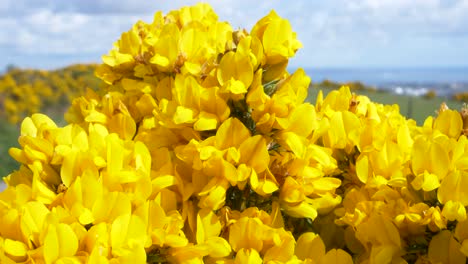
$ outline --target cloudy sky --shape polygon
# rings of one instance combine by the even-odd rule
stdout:
[[[438,67],[468,66],[468,0],[298,0],[292,1],[276,0],[262,1],[240,0],[213,0],[209,1],[222,20],[229,21],[234,28],[245,28],[249,30],[255,22],[273,9],[280,15],[290,20],[293,27],[304,46],[290,63],[294,66],[327,68],[332,67]],[[155,11],[160,10],[166,12],[198,1],[180,0],[0,0],[0,72],[8,65],[52,69],[79,62],[100,62],[102,55],[107,53],[122,32],[127,30],[139,19],[150,22]]]

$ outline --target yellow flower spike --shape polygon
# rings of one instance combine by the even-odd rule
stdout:
[[[263,261],[258,252],[254,249],[250,249],[242,248],[237,252],[234,264],[245,264],[243,263],[252,264],[259,264],[263,263]]]
[[[75,234],[69,225],[61,223],[56,225],[54,224],[50,225],[44,239],[44,255],[45,263],[54,263],[64,257],[69,257],[75,255],[78,249],[78,240]]]
[[[449,264],[466,263],[466,257],[460,251],[460,245],[454,238],[452,233],[448,230],[443,230],[432,238],[429,245],[428,250],[428,257],[431,263],[451,263]]]

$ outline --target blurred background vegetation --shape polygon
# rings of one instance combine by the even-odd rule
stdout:
[[[0,178],[19,168],[17,162],[8,155],[8,149],[12,147],[18,147],[18,141],[20,122],[26,117],[34,113],[43,113],[49,116],[59,125],[65,125],[64,114],[68,108],[73,98],[85,93],[86,89],[98,90],[103,83],[94,75],[97,64],[78,64],[59,69],[50,71],[30,69],[19,69],[13,66],[9,66],[6,72],[0,76]],[[427,116],[434,116],[441,103],[445,102],[451,109],[461,109],[463,102],[468,102],[468,92],[455,94],[451,100],[439,97],[430,91],[424,96],[417,97],[393,94],[367,86],[360,82],[342,83],[325,80],[319,83],[311,83],[308,100],[314,105],[318,91],[323,90],[324,96],[329,92],[347,84],[354,93],[367,96],[373,101],[385,104],[398,104],[402,114],[417,121],[421,125]]]

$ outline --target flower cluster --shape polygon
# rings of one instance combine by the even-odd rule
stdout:
[[[21,148],[10,149],[10,155],[23,165],[5,179],[9,187],[0,194],[0,263],[373,263],[464,263],[468,254],[468,193],[463,189],[468,177],[467,111],[459,112],[441,107],[436,118],[429,117],[422,127],[402,116],[397,107],[373,103],[366,97],[352,94],[347,86],[324,97],[319,93],[315,106],[305,101],[311,79],[300,69],[290,75],[286,69],[289,60],[301,46],[288,21],[272,12],[257,22],[250,32],[232,29],[228,23],[218,21],[217,16],[206,3],[167,13],[156,13],[152,23],[138,22],[130,31],[123,33],[96,73],[108,85],[104,91],[90,91],[75,100],[65,117],[70,124],[60,128],[46,115],[36,114],[23,120],[19,141]]]

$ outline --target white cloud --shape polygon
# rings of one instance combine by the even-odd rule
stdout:
[[[275,0],[254,2],[250,0],[208,0],[222,20],[229,21],[233,27],[250,29],[256,21],[273,9],[280,15],[290,20],[293,27],[304,46],[292,63],[299,65],[350,65],[362,63],[387,63],[392,54],[401,55],[398,50],[404,48],[394,44],[400,42],[412,46],[412,39],[433,39],[439,43],[447,42],[449,46],[421,47],[428,53],[438,52],[436,48],[450,49],[450,45],[456,46],[458,42],[451,42],[455,37],[468,38],[468,0],[345,0],[311,1],[303,0],[289,1]],[[38,1],[32,0],[1,0],[0,8],[0,56],[12,59],[11,53],[17,54],[15,58],[22,58],[26,56],[31,60],[36,56],[56,56],[70,57],[70,61],[82,55],[99,61],[101,55],[107,53],[122,32],[127,30],[138,20],[151,21],[154,12],[158,10],[165,12],[198,2],[197,0],[177,0],[173,1],[159,0],[125,0],[121,1],[109,0],[69,0],[65,1],[49,0]],[[462,51],[459,60],[468,60],[468,55]],[[4,64],[16,62],[7,60]]]

